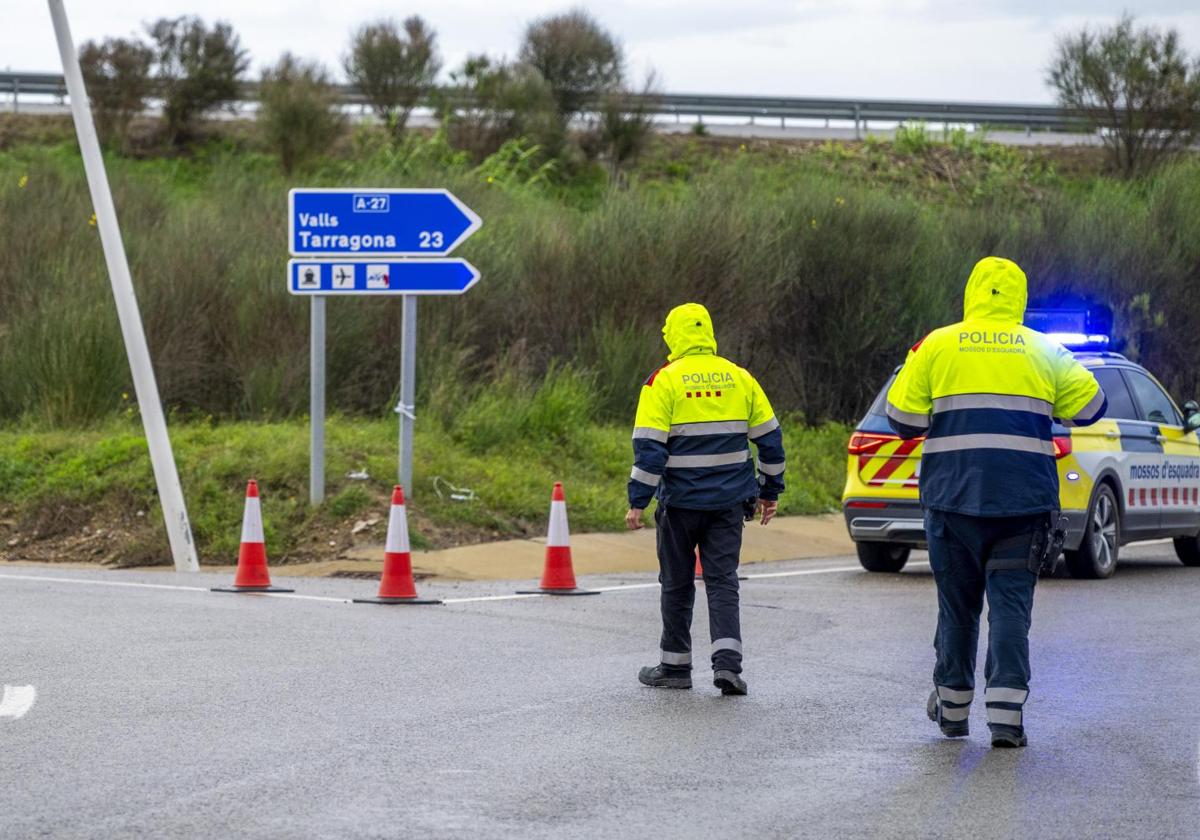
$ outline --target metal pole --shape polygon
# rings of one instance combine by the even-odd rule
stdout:
[[[860,124],[860,105],[854,104],[854,111],[855,139],[859,140],[861,139]]]
[[[399,416],[399,481],[407,496],[412,496],[413,458],[413,429],[415,418],[415,385],[417,338],[417,296],[406,294],[403,298],[403,322],[400,396],[396,411]]]
[[[176,571],[199,571],[196,552],[141,318],[101,152],[90,110],[81,71],[62,0],[47,0],[55,29],[74,121],[133,380]]]
[[[20,82],[19,78],[14,78],[13,97],[13,113],[15,114],[19,113],[19,104]]]
[[[310,502],[314,507],[322,503],[325,493],[325,419],[326,375],[325,353],[326,349],[326,299],[321,296],[312,296],[311,301],[310,330]]]

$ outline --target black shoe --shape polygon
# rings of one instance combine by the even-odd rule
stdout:
[[[952,738],[969,736],[969,722],[966,718],[960,722],[944,721],[940,719],[940,713],[938,696],[935,688],[931,693],[927,702],[927,715],[931,721],[937,722],[944,736]]]
[[[1023,733],[1018,734],[1010,732],[1000,731],[993,731],[991,735],[991,744],[993,748],[1020,748],[1027,746],[1027,736]]]
[[[674,674],[664,671],[662,665],[641,668],[637,678],[642,684],[653,687],[679,689],[692,689],[692,680],[690,674]]]
[[[723,695],[737,695],[741,696],[748,694],[748,688],[746,682],[737,674],[731,671],[725,670],[714,671],[714,686],[720,688]]]

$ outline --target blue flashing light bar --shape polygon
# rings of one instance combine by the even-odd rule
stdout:
[[[1099,350],[1106,349],[1110,343],[1109,336],[1097,334],[1089,334],[1069,332],[1052,332],[1046,333],[1047,337],[1061,344],[1066,348],[1079,350],[1088,349]]]
[[[1051,339],[1072,350],[1106,350],[1110,345],[1110,336],[1095,332],[1088,311],[1083,309],[1031,309],[1026,312],[1025,325],[1045,334]]]

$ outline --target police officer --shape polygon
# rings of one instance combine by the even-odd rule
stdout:
[[[1027,279],[1015,262],[991,256],[976,264],[966,285],[963,321],[934,331],[912,349],[888,392],[886,413],[893,428],[905,439],[926,434],[920,472],[920,494],[939,605],[933,690],[926,711],[948,738],[968,735],[968,711],[973,699],[979,623],[985,593],[990,608],[984,698],[993,747],[1021,747],[1027,743],[1023,715],[1030,679],[1028,637],[1037,573],[1058,551],[1049,547],[1059,508],[1059,488],[1052,434],[1053,417],[1065,425],[1089,425],[1102,417],[1107,399],[1093,375],[1059,344],[1022,324],[1027,300]]]
[[[647,686],[690,689],[692,661],[690,627],[695,594],[694,567],[698,547],[708,599],[714,683],[724,694],[745,695],[748,688],[740,675],[742,660],[737,571],[744,524],[760,512],[764,526],[776,513],[778,496],[784,488],[785,460],[780,426],[761,387],[748,372],[718,355],[709,312],[700,304],[687,303],[670,311],[662,333],[670,352],[667,363],[648,378],[642,387],[633,433],[635,461],[628,487],[629,509],[625,522],[630,529],[643,528],[642,513],[656,494],[656,519],[663,627],[660,665],[642,668],[638,679]],[[757,473],[748,443],[755,442],[759,457]]]

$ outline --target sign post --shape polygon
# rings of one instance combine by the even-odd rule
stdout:
[[[399,403],[395,409],[399,417],[399,481],[406,494],[411,495],[413,468],[413,436],[415,420],[415,378],[417,339],[417,296],[406,294],[403,298],[402,353]]]
[[[421,295],[452,295],[465,293],[479,281],[479,270],[464,260],[445,257],[482,225],[480,218],[446,189],[354,189],[294,189],[289,192],[289,235],[288,291],[295,296],[311,296],[311,377],[310,414],[311,432],[310,501],[315,506],[324,499],[325,333],[325,300],[342,296],[402,296],[403,306],[401,378],[399,400],[395,410],[399,418],[398,480],[408,495],[412,496],[414,406],[417,336],[417,297]]]
[[[311,376],[310,399],[310,502],[314,507],[324,500],[324,443],[325,397],[326,299],[318,295],[312,297],[310,304],[310,372]]]

